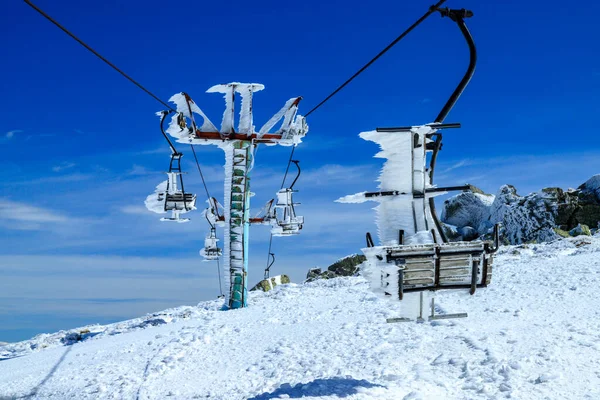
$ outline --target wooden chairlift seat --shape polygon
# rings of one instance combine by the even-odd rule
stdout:
[[[363,251],[373,271],[380,271],[380,276],[370,276],[373,287],[387,297],[402,300],[404,293],[428,290],[457,289],[469,289],[470,293],[474,294],[477,288],[482,288],[490,284],[492,275],[493,255],[498,248],[498,225],[494,231],[494,241],[435,243],[408,245],[379,246],[367,247]]]

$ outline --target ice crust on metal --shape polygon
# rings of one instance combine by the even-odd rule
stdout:
[[[384,196],[366,197],[364,192],[342,197],[335,201],[343,203],[361,203],[367,201],[375,201],[379,203],[375,208],[379,239],[381,245],[398,245],[399,230],[404,230],[404,244],[434,243],[431,229],[436,229],[428,202],[429,197],[435,195],[424,191],[431,187],[426,169],[427,143],[431,142],[428,136],[437,131],[430,126],[425,125],[412,127],[411,131],[385,132],[370,131],[359,134],[362,139],[379,144],[380,150],[374,157],[386,160],[377,181],[379,182],[378,189],[383,192],[390,191],[397,191],[401,194],[393,196]],[[414,194],[421,194],[421,198],[415,198]]]
[[[205,214],[211,226],[219,225],[224,227],[223,260],[225,284],[228,288],[226,300],[231,308],[244,307],[247,298],[248,242],[250,219],[250,172],[254,165],[254,155],[257,144],[293,146],[300,143],[308,130],[305,118],[297,113],[300,97],[293,97],[256,132],[253,119],[253,94],[265,88],[260,83],[233,83],[216,85],[208,89],[207,93],[223,93],[225,101],[225,109],[221,123],[221,128],[217,129],[200,108],[184,93],[175,94],[170,100],[175,104],[177,112],[172,117],[166,132],[180,143],[196,145],[216,145],[225,152],[225,170],[223,216],[221,221],[209,210],[219,206],[211,203]],[[265,222],[272,225],[276,236],[296,234],[302,228],[303,218],[295,215],[291,193],[277,193],[278,202],[274,205],[274,217],[265,217]],[[209,249],[217,249],[215,238],[208,234],[205,240],[205,248],[200,252],[205,258],[215,260],[219,255]],[[235,127],[235,94],[242,96],[237,131]],[[183,123],[181,116],[191,119],[191,123]]]

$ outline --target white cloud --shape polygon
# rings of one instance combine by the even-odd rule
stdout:
[[[157,173],[154,171],[149,170],[145,167],[137,164],[134,164],[131,169],[127,172],[127,175],[136,176],[147,175]]]
[[[462,165],[459,173],[453,167],[461,162],[449,162],[450,166],[445,168],[443,160],[438,160],[438,166],[443,171],[434,179],[439,186],[448,186],[467,183],[473,184],[490,193],[496,193],[500,186],[507,184],[514,185],[521,194],[526,194],[547,187],[560,187],[564,189],[578,186],[594,175],[600,173],[598,162],[600,154],[589,152],[581,153],[545,154],[539,155],[525,154],[500,157],[469,159],[467,163]]]
[[[142,155],[167,154],[171,154],[171,152],[170,148],[166,145],[162,145],[162,146],[152,149],[145,150],[137,152],[134,153],[137,155]]]
[[[91,174],[86,174],[74,173],[74,174],[55,176],[49,176],[36,179],[28,180],[17,181],[3,182],[3,184],[8,185],[14,185],[18,186],[43,184],[54,183],[79,182],[89,180],[95,176]]]
[[[57,212],[23,203],[15,202],[4,198],[0,198],[0,221],[5,228],[19,230],[36,230],[43,229],[43,224],[52,223],[63,223],[67,221],[67,217]]]
[[[69,169],[77,165],[75,163],[67,162],[62,162],[62,163],[56,166],[52,167],[52,170],[55,172],[60,172],[64,170]]]
[[[218,292],[218,277],[215,268],[199,268],[199,257],[173,259],[156,257],[129,257],[78,255],[0,255],[0,318],[1,323],[0,331],[25,327],[33,321],[38,322],[39,314],[50,315],[61,323],[55,330],[72,328],[81,323],[73,317],[86,316],[86,323],[93,323],[108,317],[115,321],[139,316],[171,307],[185,305],[194,305],[203,300],[214,299]],[[49,323],[45,321],[38,329],[47,329]]]
[[[12,139],[15,135],[17,133],[24,132],[21,130],[12,130],[7,132],[3,135],[5,136],[1,138],[2,143]]]
[[[351,165],[327,164],[318,168],[302,172],[301,178],[305,185],[325,185],[329,186],[345,184],[349,182],[365,181],[374,182],[378,175],[376,166],[370,165]],[[288,176],[294,178],[296,172],[291,166]]]
[[[463,159],[445,168],[441,173],[447,173],[455,169],[456,169],[473,164],[472,160],[467,159]]]
[[[129,206],[124,206],[119,209],[122,213],[126,214],[141,215],[151,215],[151,214],[146,207],[139,205],[127,205]]]

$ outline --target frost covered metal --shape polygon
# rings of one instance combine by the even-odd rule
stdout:
[[[362,269],[374,291],[390,298],[403,300],[405,293],[430,290],[467,288],[472,295],[477,288],[486,286],[491,281],[493,253],[498,249],[498,225],[494,229],[494,241],[448,242],[435,211],[434,197],[452,190],[471,190],[471,185],[441,188],[433,184],[433,176],[438,153],[441,149],[442,129],[461,127],[456,123],[443,123],[446,117],[469,82],[475,70],[476,52],[473,40],[464,22],[464,18],[472,17],[473,13],[465,9],[455,10],[432,7],[457,24],[469,47],[470,61],[465,74],[433,123],[424,125],[392,128],[381,128],[360,134],[360,138],[377,143],[381,151],[374,156],[385,160],[379,179],[379,192],[364,192],[339,198],[337,202],[350,203],[373,201],[379,203],[376,207],[379,244],[375,245],[371,235],[367,232],[367,247],[363,251],[367,259]],[[452,317],[465,316],[465,314],[456,314]]]
[[[162,221],[189,222],[188,218],[181,218],[181,214],[195,210],[196,195],[185,192],[183,186],[182,173],[180,165],[181,153],[172,153],[169,171],[166,173],[168,178],[157,186],[155,192],[146,198],[145,203],[148,210],[158,213],[166,213],[171,211],[171,216],[161,218]]]
[[[253,168],[256,149],[259,144],[293,146],[300,144],[308,129],[305,118],[297,113],[301,97],[295,97],[288,100],[281,109],[261,127],[259,131],[255,130],[253,118],[253,97],[255,93],[264,89],[264,85],[253,83],[234,83],[211,86],[207,92],[224,94],[225,108],[219,129],[186,93],[175,94],[170,100],[176,105],[176,112],[172,117],[166,132],[178,142],[193,145],[216,145],[225,152],[225,174],[223,212],[219,212],[219,204],[213,199],[209,200],[209,209],[204,213],[211,226],[211,232],[205,239],[205,245],[201,253],[208,261],[218,259],[222,253],[225,273],[225,281],[230,287],[227,299],[229,308],[246,307],[247,298],[248,246],[249,224],[273,224],[273,234],[283,236],[298,233],[304,221],[302,217],[296,215],[290,189],[283,189],[277,193],[277,201],[269,203],[265,213],[260,217],[250,218],[250,173]],[[218,248],[215,226],[224,226],[223,252]],[[236,95],[241,96],[241,105],[236,129]]]
[[[354,203],[373,201],[379,203],[376,207],[378,233],[380,244],[376,246],[368,233],[368,247],[362,250],[367,258],[363,271],[374,291],[388,297],[402,300],[405,293],[415,291],[462,288],[469,288],[473,294],[477,287],[484,287],[490,283],[492,270],[492,254],[498,246],[486,241],[446,243],[431,206],[433,197],[446,193],[444,188],[438,188],[430,183],[431,164],[427,165],[428,156],[435,148],[436,123],[396,130],[390,129],[360,133],[360,137],[378,144],[381,150],[375,157],[386,159],[378,179],[379,192],[363,192],[338,199],[341,203]]]
[[[358,203],[368,201],[374,201],[379,203],[376,208],[378,231],[381,243],[385,245],[399,245],[399,231],[404,231],[404,244],[434,243],[434,237],[440,238],[440,234],[433,219],[428,199],[445,192],[437,192],[429,193],[425,190],[432,188],[425,170],[426,153],[434,151],[428,144],[432,143],[431,135],[437,131],[429,125],[413,127],[409,131],[388,132],[368,131],[358,135],[363,139],[377,143],[381,150],[375,157],[385,159],[384,166],[378,179],[380,191],[371,193],[364,192],[340,198],[337,202],[348,203]]]

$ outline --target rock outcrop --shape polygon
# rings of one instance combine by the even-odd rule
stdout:
[[[491,224],[502,223],[502,235],[505,240],[512,244],[516,244],[532,242],[542,242],[556,239],[557,235],[554,231],[557,208],[556,199],[543,191],[538,193],[533,193],[522,197],[518,195],[515,188],[506,184],[500,190],[492,206],[492,210],[490,220]]]
[[[359,265],[363,263],[367,258],[363,255],[354,254],[343,258],[339,260],[327,268],[327,270],[323,271],[319,268],[310,269],[305,282],[310,282],[319,279],[328,279],[345,276],[354,276],[358,274],[359,270]]]
[[[283,275],[278,275],[261,281],[252,288],[251,287],[250,291],[255,291],[260,290],[264,292],[270,291],[276,286],[283,284],[292,283],[288,275],[282,274]]]
[[[599,226],[600,218],[600,175],[595,175],[577,189],[545,188],[540,191],[521,197],[514,186],[503,185],[495,196],[481,193],[461,193],[445,201],[441,217],[443,222],[453,227],[444,227],[445,231],[452,230],[459,234],[457,239],[455,234],[451,240],[470,240],[488,236],[495,223],[502,223],[501,234],[503,242],[513,244],[548,241],[560,237],[593,234]]]
[[[461,235],[460,228],[467,227],[469,227],[483,235],[488,228],[487,223],[490,218],[490,208],[494,200],[494,196],[488,194],[472,192],[463,192],[445,201],[441,216],[442,222],[455,226],[459,228],[458,230]]]

